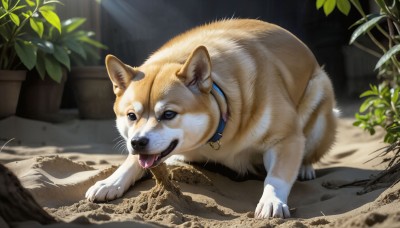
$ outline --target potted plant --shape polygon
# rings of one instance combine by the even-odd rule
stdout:
[[[70,58],[71,52],[76,49],[75,40],[68,36],[68,32],[60,21],[60,28],[59,30],[54,27],[50,27],[41,37],[37,37],[31,41],[38,46],[36,62],[34,70],[28,72],[28,78],[23,84],[17,111],[17,114],[21,116],[40,120],[51,121],[51,122],[58,121],[58,113],[61,103],[64,87],[67,77],[67,73],[70,69]]]
[[[70,75],[74,95],[79,111],[80,117],[86,119],[106,119],[114,117],[113,108],[114,96],[111,82],[108,77],[106,67],[98,65],[100,59],[99,54],[100,49],[106,49],[107,47],[99,42],[91,38],[95,35],[92,31],[79,30],[79,27],[87,20],[83,18],[72,18],[63,22],[62,25],[65,29],[69,31],[69,36],[74,38],[76,41],[76,47],[79,47],[80,52],[75,51],[71,52],[71,60],[72,68]]]
[[[23,2],[19,0],[2,0],[0,7],[0,95],[1,99],[0,108],[0,118],[15,114],[18,100],[21,83],[25,78],[26,70],[30,70],[34,68],[36,64],[36,57],[38,48],[37,44],[32,41],[36,38],[40,38],[44,31],[44,25],[49,24],[59,30],[60,26],[57,15],[53,12],[52,4],[57,3],[57,1],[27,0]]]
[[[29,92],[23,93],[21,101],[21,107],[25,107],[21,112],[23,115],[44,120],[56,121],[57,115],[55,115],[59,109],[63,92],[64,84],[66,80],[66,70],[71,71],[71,63],[77,64],[77,63],[93,61],[99,59],[98,48],[107,48],[103,45],[90,37],[95,33],[77,29],[87,20],[83,18],[71,18],[61,22],[61,34],[53,29],[49,29],[49,33],[41,39],[34,40],[42,47],[38,51],[36,68],[37,76],[32,78]],[[32,105],[36,100],[46,103]],[[33,98],[32,94],[35,94],[42,99]],[[50,97],[49,92],[53,93]],[[58,84],[54,83],[55,80]]]

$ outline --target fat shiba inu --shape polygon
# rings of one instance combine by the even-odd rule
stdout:
[[[311,52],[298,38],[279,26],[258,20],[244,19],[231,19],[216,22],[195,28],[172,39],[153,54],[139,67],[128,66],[112,55],[106,56],[106,65],[116,96],[114,108],[118,130],[125,140],[129,153],[125,162],[107,179],[99,181],[86,192],[86,198],[91,201],[111,200],[121,196],[132,185],[144,175],[144,171],[174,157],[184,161],[208,162],[216,162],[240,173],[255,172],[255,166],[264,164],[267,174],[264,184],[263,193],[255,210],[255,218],[290,217],[287,199],[292,186],[297,177],[304,180],[316,178],[312,163],[316,162],[330,149],[335,137],[336,119],[334,110],[335,100],[332,86],[330,80]]]

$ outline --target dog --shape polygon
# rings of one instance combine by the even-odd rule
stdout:
[[[106,57],[106,65],[116,98],[114,106],[117,128],[126,142],[129,155],[123,163],[111,176],[94,184],[86,193],[86,198],[91,201],[100,201],[111,200],[122,196],[125,191],[144,175],[145,171],[167,160],[175,159],[188,162],[205,162],[210,161],[219,163],[239,173],[254,172],[257,165],[264,165],[267,174],[262,195],[255,209],[255,217],[260,218],[278,217],[283,218],[291,217],[287,200],[293,184],[296,179],[310,180],[316,178],[312,164],[316,162],[329,150],[335,139],[336,122],[334,93],[330,79],[317,62],[313,54],[301,41],[288,31],[276,25],[258,20],[248,19],[229,19],[215,22],[192,29],[170,40],[152,55],[139,67],[128,66],[111,54]]]

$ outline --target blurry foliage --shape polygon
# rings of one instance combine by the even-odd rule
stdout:
[[[400,101],[399,97],[400,73],[400,64],[399,60],[400,48],[400,0],[374,0],[379,9],[378,13],[366,14],[358,0],[316,0],[316,6],[318,9],[322,8],[327,16],[333,12],[335,8],[339,9],[343,14],[347,15],[353,6],[360,14],[361,18],[351,26],[356,27],[350,39],[350,44],[356,43],[358,38],[363,35],[367,35],[378,49],[379,53],[372,48],[363,46],[357,42],[357,46],[361,46],[364,50],[380,58],[375,67],[378,72],[378,77],[381,81],[379,85],[371,85],[370,89],[361,94],[360,98],[366,98],[360,107],[359,113],[356,113],[354,125],[366,130],[371,134],[375,134],[375,127],[382,127],[386,132],[384,141],[391,144],[400,141]],[[377,34],[384,38],[378,39]]]
[[[26,69],[31,70],[36,66],[37,56],[37,52],[41,47],[40,43],[35,42],[37,38],[41,38],[45,30],[45,25],[50,25],[46,27],[49,28],[55,27],[58,32],[61,32],[61,25],[60,20],[54,10],[54,4],[60,1],[30,0],[1,0],[0,11],[0,69],[5,70]]]
[[[69,55],[70,53],[71,65],[74,66],[96,65],[100,59],[99,53],[99,49],[106,49],[108,47],[92,38],[96,35],[93,31],[82,30],[78,28],[86,22],[85,18],[76,17],[78,18],[71,18],[66,20],[61,23],[62,32],[58,39],[61,43],[65,43],[66,47],[65,48],[70,50]]]
[[[44,34],[42,38],[35,38],[36,43],[43,44],[37,53],[37,60],[36,69],[42,79],[47,74],[54,80],[58,82],[61,80],[63,68],[70,70],[72,65],[80,65],[78,66],[93,64],[99,60],[99,49],[106,49],[107,47],[99,42],[91,38],[95,35],[94,32],[90,31],[80,30],[80,26],[87,20],[84,18],[71,18],[61,22],[61,33],[53,28],[49,28],[47,34]]]
[[[70,70],[71,64],[78,65],[87,65],[96,63],[99,59],[99,49],[105,49],[105,46],[92,38],[95,34],[91,31],[86,31],[78,28],[87,20],[83,18],[72,18],[61,22],[55,10],[55,4],[62,4],[57,0],[1,0],[0,11],[0,69],[12,70],[19,69],[36,70],[42,79],[47,75],[55,81],[60,82],[62,77],[62,73],[64,69]]]
[[[386,134],[383,140],[388,143],[394,143],[400,139],[400,115],[399,111],[400,111],[399,87],[390,89],[384,84],[380,84],[379,86],[371,85],[369,90],[365,91],[360,97],[367,97],[360,107],[359,113],[356,113],[356,119],[357,119],[354,123],[355,126],[358,126],[368,131],[371,135],[375,133],[375,126],[381,126],[386,130]]]

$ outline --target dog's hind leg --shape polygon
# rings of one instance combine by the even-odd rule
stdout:
[[[306,141],[305,148],[305,152],[302,165],[299,172],[299,180],[310,180],[316,178],[315,172],[312,166],[312,164],[319,161],[329,150],[334,142],[336,130],[336,119],[335,112],[332,108],[331,102],[322,102],[320,106],[315,111],[312,115],[305,129]]]
[[[336,115],[334,110],[335,106],[334,94],[331,83],[326,73],[321,69],[317,69],[313,78],[309,83],[301,103],[299,106],[298,111],[302,120],[303,133],[306,138],[305,151],[302,165],[299,172],[299,180],[308,180],[316,178],[315,172],[312,166],[313,163],[318,162],[321,158],[330,148],[334,140],[336,131]]]

